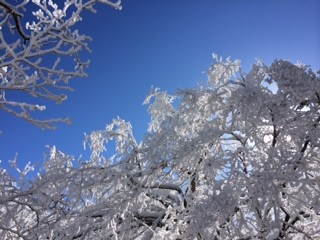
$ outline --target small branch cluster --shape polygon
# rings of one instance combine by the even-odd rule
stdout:
[[[21,96],[25,94],[50,100],[59,104],[65,101],[68,97],[63,92],[72,90],[68,85],[69,81],[75,77],[86,77],[85,69],[88,65],[90,61],[83,61],[81,55],[83,51],[91,52],[88,46],[90,37],[79,33],[75,26],[81,19],[81,15],[84,10],[90,10],[95,12],[94,5],[99,2],[116,8],[121,9],[120,1],[114,2],[107,0],[89,0],[85,1],[69,0],[63,2],[63,6],[58,5],[51,0],[39,1],[41,0],[24,0],[16,3],[14,6],[5,1],[0,1],[0,108],[5,111],[42,128],[54,128],[54,123],[59,122],[64,122],[69,123],[70,119],[61,119],[39,120],[32,117],[32,111],[44,111],[46,106],[38,106],[37,104],[20,102]],[[32,13],[34,18],[32,22],[26,20],[24,15],[27,8],[36,8],[37,10]]]

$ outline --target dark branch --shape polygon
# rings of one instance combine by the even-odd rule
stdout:
[[[28,40],[30,40],[30,36],[29,36],[24,32],[22,27],[21,24],[20,19],[23,15],[15,10],[15,8],[9,4],[3,1],[0,1],[0,7],[1,7],[7,10],[8,14],[9,14],[13,17],[15,24],[17,30],[20,36],[23,38],[25,44]]]

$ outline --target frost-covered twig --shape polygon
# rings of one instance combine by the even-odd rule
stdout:
[[[88,65],[90,61],[85,61],[79,57],[81,52],[90,50],[88,43],[91,39],[87,36],[82,34],[75,28],[77,23],[81,20],[82,11],[89,10],[94,11],[94,7],[96,3],[101,3],[121,10],[121,1],[101,0],[82,0],[84,1],[70,0],[64,1],[63,6],[51,0],[46,0],[42,1],[36,0],[25,0],[14,4],[4,1],[0,1],[0,25],[1,29],[0,36],[0,109],[4,110],[9,113],[41,128],[54,128],[57,122],[61,122],[70,123],[69,119],[60,119],[40,120],[32,118],[32,110],[38,111],[44,109],[39,109],[36,104],[20,102],[19,98],[19,94],[26,94],[32,97],[41,97],[59,103],[64,102],[68,97],[63,93],[67,90],[72,90],[68,85],[69,81],[74,78],[86,76],[85,69]],[[33,13],[34,19],[25,19],[25,11],[30,8],[36,9]],[[34,106],[27,109],[25,107],[26,104]],[[16,92],[16,94],[5,94],[10,92]],[[22,26],[22,22],[26,22],[26,26]],[[12,102],[17,102],[13,108]],[[19,111],[24,112],[21,115]]]

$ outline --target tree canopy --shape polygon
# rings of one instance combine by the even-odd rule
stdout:
[[[0,183],[0,238],[5,239],[270,239],[320,239],[320,203],[319,199],[320,181],[320,137],[320,75],[307,66],[277,59],[269,66],[257,61],[248,73],[242,72],[240,60],[223,59],[214,55],[215,62],[208,69],[208,82],[195,88],[180,90],[173,95],[153,88],[145,101],[151,116],[148,132],[140,143],[136,141],[129,122],[116,118],[102,130],[95,131],[85,137],[85,144],[92,151],[89,159],[77,159],[52,147],[45,163],[38,176],[31,180],[26,176],[33,168],[30,164],[20,171],[20,179],[15,179],[2,168]],[[110,141],[115,141],[115,154],[109,154],[107,148]]]
[[[96,12],[94,7],[98,2],[121,10],[121,0],[114,1],[110,0],[66,0],[59,3],[55,3],[51,0],[31,0],[7,1],[0,1],[0,105],[0,109],[6,112],[22,119],[41,128],[54,128],[57,122],[62,122],[69,123],[71,119],[47,119],[43,120],[33,117],[33,112],[46,110],[46,106],[40,105],[31,100],[27,103],[21,100],[21,95],[25,93],[30,96],[37,97],[53,101],[59,104],[63,102],[67,99],[65,92],[73,89],[68,84],[71,79],[78,77],[86,77],[85,68],[89,65],[89,61],[84,59],[83,54],[84,50],[90,52],[88,44],[90,37],[83,34],[75,27],[78,22],[82,20],[81,16],[84,10],[88,10],[92,12]],[[29,15],[26,19],[25,14],[30,14],[32,11],[33,19]],[[18,97],[15,93],[19,92]]]

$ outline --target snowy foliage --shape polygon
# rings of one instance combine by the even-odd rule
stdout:
[[[86,136],[85,140],[92,152],[90,159],[76,161],[71,157],[52,148],[47,161],[36,179],[30,181],[23,175],[18,179],[13,179],[5,170],[1,170],[0,207],[0,239],[211,239],[320,239],[320,126],[320,76],[304,65],[295,65],[287,61],[277,60],[269,67],[260,62],[255,63],[248,75],[241,71],[240,61],[225,61],[215,56],[216,62],[208,69],[208,83],[193,89],[180,90],[174,96],[155,88],[146,99],[151,117],[149,131],[140,144],[135,141],[130,124],[118,118],[104,129]],[[117,142],[114,156],[108,157],[106,145],[111,141]]]
[[[59,104],[66,100],[67,96],[63,93],[68,90],[72,90],[68,85],[69,80],[76,77],[82,77],[86,76],[85,69],[88,65],[90,61],[83,61],[81,55],[82,51],[90,51],[88,44],[90,37],[82,34],[74,27],[81,19],[81,15],[84,10],[88,10],[95,12],[94,5],[99,2],[121,10],[120,0],[116,1],[108,0],[74,0],[56,1],[50,0],[27,0],[7,1],[0,1],[0,98],[0,109],[14,115],[42,128],[53,128],[56,122],[64,122],[69,123],[71,119],[58,119],[40,120],[31,116],[32,112],[45,110],[46,106],[40,106],[32,102],[26,103],[21,101],[21,95],[17,96],[11,93],[14,92],[27,93],[33,97],[39,97],[54,101]],[[33,21],[29,21],[32,17],[26,17],[23,15],[32,13],[33,17]]]

